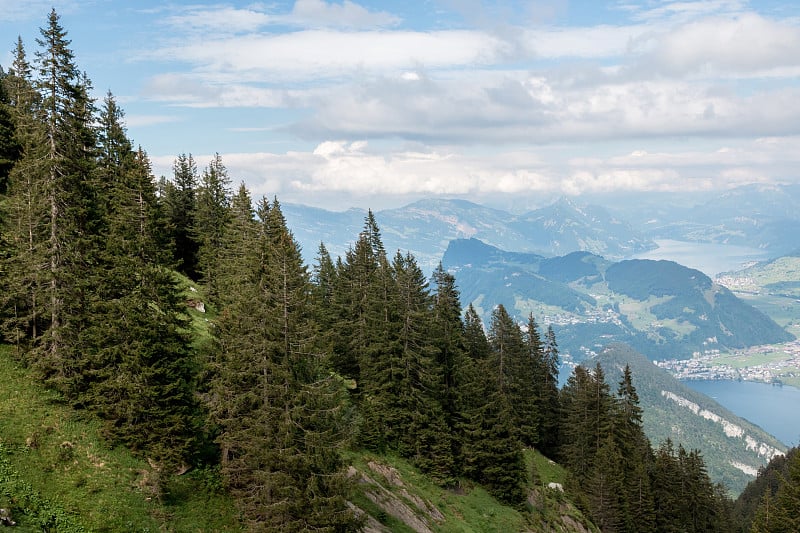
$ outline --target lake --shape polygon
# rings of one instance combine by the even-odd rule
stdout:
[[[757,425],[789,446],[797,445],[800,440],[800,389],[789,386],[774,386],[766,383],[728,380],[687,380],[682,383],[712,398],[737,415]]]
[[[769,254],[763,250],[744,246],[720,244],[689,242],[663,239],[654,241],[659,246],[657,249],[634,255],[633,259],[671,260],[685,266],[699,270],[712,278],[722,272],[734,271],[744,268],[745,264],[754,261],[762,261],[769,258]]]

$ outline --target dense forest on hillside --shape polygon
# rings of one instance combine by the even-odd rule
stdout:
[[[601,366],[576,368],[561,391],[558,387],[558,343],[551,328],[541,328],[533,316],[520,326],[500,304],[485,326],[471,306],[463,313],[454,277],[440,266],[429,281],[411,254],[386,253],[376,219],[370,211],[355,243],[343,257],[333,258],[321,243],[314,265],[306,266],[276,198],[253,200],[244,184],[234,189],[221,156],[215,155],[201,171],[191,155],[178,155],[171,179],[153,177],[146,152],[127,138],[123,112],[110,92],[97,108],[88,77],[78,67],[55,10],[42,30],[32,62],[20,38],[0,85],[0,329],[7,352],[33,371],[64,403],[101,422],[108,442],[128,448],[159,468],[156,490],[164,490],[169,478],[201,466],[214,465],[222,486],[238,505],[243,528],[255,531],[356,531],[363,526],[363,516],[349,504],[353,480],[347,476],[346,450],[365,450],[405,457],[439,485],[456,491],[477,482],[499,500],[528,514],[532,528],[538,519],[526,487],[530,475],[522,451],[532,447],[568,468],[567,494],[603,532],[726,531],[733,529],[732,501],[708,477],[701,454],[666,441],[654,448],[643,433],[634,377],[627,368],[613,392]],[[800,475],[794,465],[782,487],[755,512],[753,531],[781,531],[791,519]],[[198,335],[187,315],[187,302],[177,283],[181,274],[203,286],[209,334]],[[0,469],[0,493],[14,504],[17,495]]]

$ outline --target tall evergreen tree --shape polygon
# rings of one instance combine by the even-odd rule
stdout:
[[[224,478],[251,529],[265,531],[354,530],[360,525],[346,505],[347,482],[342,470],[340,451],[347,438],[343,415],[344,407],[343,388],[339,380],[325,373],[326,356],[315,348],[316,332],[309,300],[311,285],[297,245],[287,228],[277,200],[270,206],[264,201],[257,210],[260,220],[257,228],[253,226],[246,192],[242,187],[235,198],[232,216],[226,227],[223,252],[219,263],[220,287],[233,282],[239,286],[236,292],[223,294],[216,332],[216,345],[210,360],[212,383],[207,399],[214,423],[218,426]]]
[[[536,362],[527,350],[520,327],[511,317],[501,303],[493,312],[488,337],[493,363],[492,371],[496,379],[499,392],[511,410],[513,426],[521,443],[526,446],[534,446],[538,441],[539,420],[538,405],[539,401]]]
[[[45,276],[47,231],[44,226],[49,212],[43,189],[46,157],[44,129],[39,118],[39,96],[33,87],[32,68],[28,61],[22,39],[18,38],[12,67],[2,82],[7,91],[11,115],[15,129],[13,142],[19,146],[18,159],[8,174],[4,187],[6,196],[0,208],[0,284],[0,303],[6,311],[1,317],[5,337],[19,348],[37,340],[45,327],[43,301],[45,297]]]
[[[31,82],[41,97],[33,106],[35,113],[33,135],[41,134],[36,143],[27,144],[33,149],[22,157],[32,164],[19,164],[20,175],[12,178],[17,184],[11,203],[16,212],[11,228],[11,241],[27,251],[20,269],[14,269],[16,303],[30,306],[24,320],[27,324],[35,323],[37,341],[29,353],[34,364],[43,376],[69,395],[76,361],[81,357],[78,344],[79,333],[89,321],[91,289],[99,274],[95,269],[102,219],[94,170],[96,138],[89,82],[77,68],[58,15],[53,9],[37,43],[40,47],[36,54],[37,77]],[[18,53],[14,67],[20,72],[26,71],[21,58]],[[30,153],[38,148],[42,153]]]
[[[228,222],[231,192],[230,187],[230,180],[220,155],[217,153],[201,175],[199,185],[197,189],[192,234],[198,244],[197,259],[198,269],[202,279],[206,286],[207,293],[212,300],[216,300],[219,296],[218,281],[218,268],[217,259],[223,245],[222,240],[225,226]]]
[[[172,181],[165,181],[162,202],[172,242],[173,259],[177,269],[192,279],[198,279],[198,244],[194,231],[194,222],[196,206],[196,192],[198,181],[197,168],[191,154],[180,154],[173,163],[173,176]]]
[[[654,531],[655,519],[653,505],[653,500],[648,472],[652,466],[652,450],[643,428],[641,407],[629,365],[625,366],[618,388],[613,427],[616,446],[620,452],[623,484],[620,493],[624,510],[623,519],[617,530],[632,533]]]
[[[431,337],[435,345],[436,354],[435,359],[441,375],[440,392],[440,401],[451,426],[457,414],[456,404],[458,387],[457,374],[458,368],[465,364],[466,353],[464,342],[464,325],[461,315],[460,295],[453,275],[445,271],[440,262],[433,274],[433,281],[435,285],[432,328]]]
[[[500,394],[488,342],[480,318],[471,304],[465,314],[465,340],[468,356],[457,371],[456,380],[458,384],[456,433],[461,446],[458,461],[464,475],[482,484],[500,500],[513,505],[520,505],[526,496],[523,488],[527,478],[520,444],[513,430],[511,412],[505,398]]]
[[[191,349],[184,301],[171,272],[163,266],[165,259],[157,237],[163,231],[156,191],[156,185],[147,156],[141,149],[134,151],[125,131],[122,112],[108,93],[100,117],[100,147],[99,168],[108,201],[106,207],[106,247],[103,261],[105,274],[94,289],[101,297],[94,307],[95,318],[82,335],[82,345],[94,351],[93,361],[86,363],[91,371],[86,402],[104,417],[108,434],[114,439],[124,443],[171,471],[186,464],[197,447],[198,411],[194,388],[194,354]]]

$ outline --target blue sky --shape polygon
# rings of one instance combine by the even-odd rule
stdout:
[[[541,1],[425,0],[414,1],[302,0],[283,2],[173,2],[81,0],[0,0],[0,65],[7,69],[18,34],[33,58],[39,29],[53,6],[61,16],[79,64],[93,82],[98,99],[110,89],[125,110],[129,135],[149,152],[156,173],[169,176],[175,155],[191,152],[201,168],[219,151],[235,185],[244,180],[255,196],[276,195],[282,200],[331,208],[396,206],[421,197],[458,197],[520,209],[538,206],[555,196],[624,191],[716,191],[748,183],[796,182],[800,149],[800,8],[795,1],[545,0]]]

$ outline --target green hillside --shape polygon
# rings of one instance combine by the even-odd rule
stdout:
[[[10,509],[19,531],[49,531],[70,532],[88,531],[127,532],[165,531],[219,532],[244,530],[230,498],[222,491],[220,478],[214,469],[196,469],[171,479],[162,497],[158,497],[153,486],[160,474],[146,461],[134,458],[124,447],[110,448],[103,438],[98,423],[65,405],[57,395],[43,388],[11,358],[13,347],[0,346],[0,427],[0,507]],[[374,531],[419,531],[426,527],[435,532],[596,531],[564,494],[546,487],[549,482],[565,483],[566,473],[563,468],[530,449],[525,454],[530,475],[528,513],[501,504],[478,485],[464,481],[457,490],[442,489],[402,458],[350,451],[346,456],[355,485],[353,503],[368,514],[366,525]]]
[[[461,289],[464,304],[472,303],[483,311],[485,321],[496,304],[514,302],[515,317],[523,322],[530,313],[554,327],[563,351],[579,361],[611,342],[625,342],[652,359],[681,359],[710,350],[725,350],[789,341],[794,337],[766,314],[700,272],[670,261],[628,260],[615,263],[585,252],[553,258],[504,251],[471,239],[451,241],[442,263],[455,274]]]
[[[755,476],[755,472],[766,465],[777,451],[786,452],[785,446],[760,428],[737,416],[707,396],[698,393],[671,376],[667,371],[659,368],[641,354],[624,345],[614,345],[598,354],[597,359],[607,370],[608,376],[616,376],[628,363],[636,379],[637,388],[644,413],[643,418],[645,431],[652,443],[657,444],[668,438],[688,449],[699,449],[703,453],[710,475],[715,481],[724,483],[734,494],[739,494]]]
[[[795,335],[800,335],[800,307],[796,306],[800,293],[800,258],[796,254],[779,257],[766,262],[760,262],[742,270],[720,274],[715,281],[729,289],[740,298],[769,316],[777,323]]]

